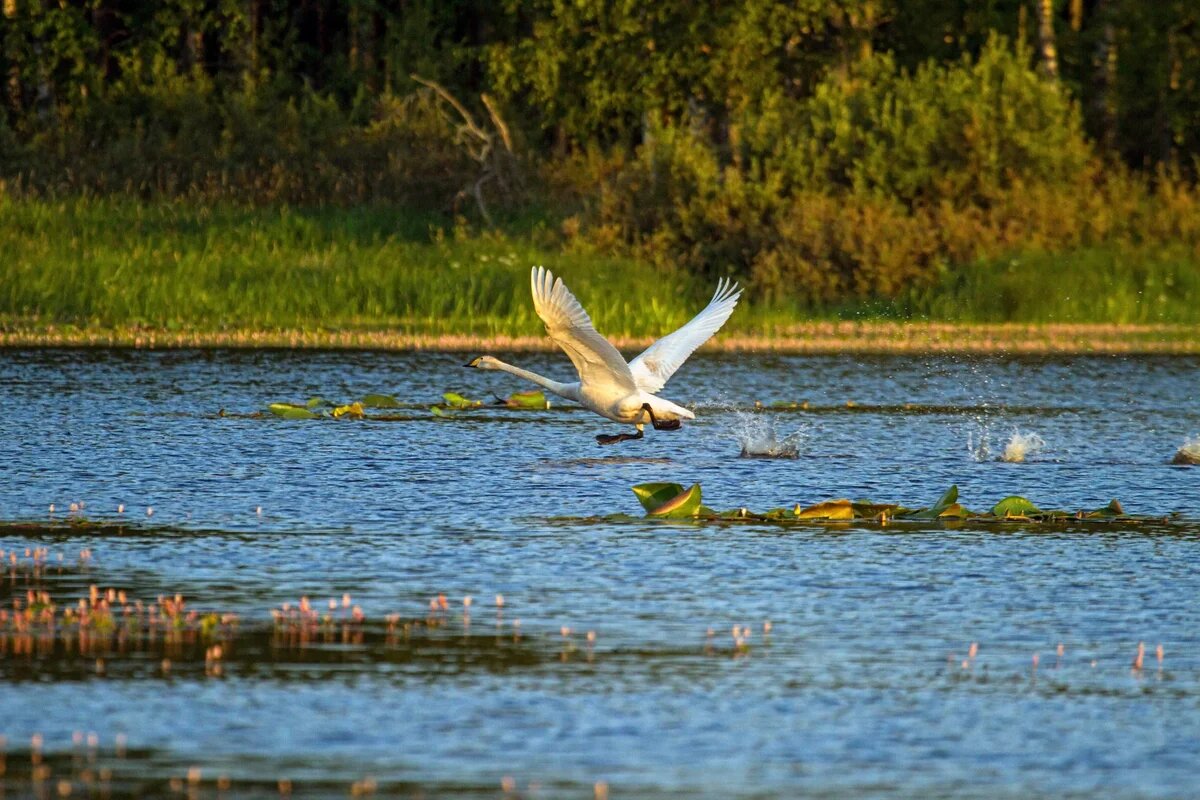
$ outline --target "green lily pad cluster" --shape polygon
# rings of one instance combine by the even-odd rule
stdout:
[[[436,416],[447,416],[447,411],[460,411],[481,408],[485,406],[492,408],[500,407],[514,409],[537,410],[549,409],[550,405],[544,393],[539,390],[512,393],[506,398],[498,398],[490,403],[475,399],[471,399],[454,392],[443,393],[443,404],[431,406],[430,411]]]
[[[342,419],[409,420],[412,416],[397,415],[396,410],[407,410],[423,409],[425,405],[402,404],[396,397],[386,394],[370,393],[357,400],[343,403],[333,402],[319,396],[310,397],[304,404],[284,402],[271,403],[267,409],[271,414],[284,419]],[[539,390],[515,393],[488,403],[450,391],[442,395],[443,402],[428,409],[436,416],[446,416],[451,412],[483,408],[535,409],[549,409],[550,405],[544,393]]]
[[[317,396],[311,397],[303,404],[278,402],[269,404],[268,410],[276,416],[286,419],[309,419],[334,418],[365,419],[367,409],[396,409],[402,407],[400,402],[392,395],[374,394],[366,394],[363,398],[347,403],[336,403]]]
[[[745,520],[784,523],[815,523],[848,522],[884,524],[890,522],[1055,523],[1078,522],[1114,522],[1135,523],[1164,522],[1163,516],[1139,516],[1127,514],[1119,501],[1115,499],[1102,508],[1087,510],[1043,510],[1025,497],[1009,495],[984,512],[970,510],[958,502],[958,487],[953,485],[934,503],[928,507],[911,508],[895,503],[879,503],[866,500],[833,499],[806,506],[797,503],[793,508],[778,508],[757,512],[744,508],[718,511],[703,505],[701,485],[695,484],[687,488],[677,483],[643,483],[631,488],[650,519],[691,519],[701,521]]]

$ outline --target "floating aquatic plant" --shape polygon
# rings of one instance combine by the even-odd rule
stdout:
[[[321,415],[315,412],[308,407],[289,403],[273,403],[269,405],[268,409],[272,414],[285,419],[315,419],[320,417]]]
[[[529,391],[512,393],[508,398],[503,399],[503,403],[510,408],[539,409],[548,409],[550,405],[544,393],[540,390],[533,390]]]
[[[462,395],[452,392],[447,392],[442,395],[446,407],[450,408],[459,409],[476,408],[483,405],[482,401],[469,399]]]
[[[364,396],[360,402],[364,407],[381,409],[386,408],[398,408],[402,407],[400,402],[394,396],[374,393],[371,393]]]
[[[349,404],[338,406],[332,410],[331,415],[334,418],[348,417],[354,419],[363,419],[365,416],[364,407],[361,402],[354,402]]]
[[[269,404],[267,411],[274,416],[284,419],[302,420],[325,419],[361,419],[395,421],[409,421],[419,417],[389,413],[399,409],[417,409],[427,407],[401,403],[395,396],[370,392],[360,399],[347,402],[334,402],[319,396],[313,396],[304,403],[276,402]],[[489,403],[454,392],[447,392],[442,395],[442,403],[427,408],[435,416],[448,416],[448,412],[456,412],[484,408],[504,408],[522,410],[539,410],[550,409],[550,404],[541,390],[514,393],[505,398],[497,398],[494,403]],[[218,416],[224,417],[237,416],[222,409]],[[262,413],[256,413],[248,416],[257,417]],[[386,413],[368,413],[380,411]]]
[[[1029,517],[1043,513],[1039,508],[1026,498],[1019,496],[1009,496],[998,502],[991,510],[991,514],[998,517],[1010,518],[1017,517]]]
[[[1169,522],[1169,518],[1158,515],[1129,515],[1117,499],[1102,508],[1075,511],[1043,510],[1025,497],[1007,496],[985,512],[971,511],[959,502],[957,486],[951,486],[932,504],[926,507],[910,508],[898,503],[882,503],[865,500],[833,499],[806,506],[798,503],[791,508],[778,508],[757,512],[742,508],[719,512],[701,505],[701,485],[695,484],[686,489],[679,483],[646,483],[631,487],[649,518],[687,519],[716,522],[733,520],[805,523],[849,522],[873,524],[936,522],[1002,523],[1007,522],[1054,523],[1087,522],[1158,523]]]
[[[671,519],[692,517],[700,513],[702,496],[700,484],[693,484],[689,489],[680,492],[657,506],[648,512],[648,516],[660,518],[667,518]]]

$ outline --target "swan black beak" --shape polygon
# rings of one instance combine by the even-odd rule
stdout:
[[[481,357],[477,357],[462,366],[469,368],[477,368],[481,360]]]

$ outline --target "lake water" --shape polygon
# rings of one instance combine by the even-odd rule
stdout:
[[[350,790],[408,797],[787,797],[802,796],[1194,797],[1200,777],[1200,468],[1169,465],[1175,450],[1200,432],[1200,359],[695,356],[662,394],[698,410],[685,428],[601,449],[592,437],[622,428],[581,411],[470,411],[439,419],[426,409],[446,390],[484,399],[530,388],[506,374],[462,369],[465,354],[34,350],[0,353],[0,548],[0,608],[44,590],[63,608],[109,587],[146,602],[180,593],[190,609],[236,615],[214,660],[207,640],[131,637],[83,646],[62,623],[23,653],[9,623],[0,623],[0,732],[7,740],[6,796],[177,791],[213,797],[219,780],[240,795],[345,795]],[[927,506],[955,483],[965,506],[984,511],[1007,494],[1023,494],[1045,508],[1092,509],[1119,498],[1131,514],[1182,514],[1154,530],[1005,527],[999,530],[733,527],[581,521],[599,515],[642,512],[629,486],[644,481],[701,482],[706,505],[763,509],[846,496]],[[274,401],[351,400],[370,392],[391,393],[406,405],[397,421],[288,420],[252,415]],[[779,436],[797,433],[798,459],[739,459],[738,434],[770,422]],[[1037,435],[1045,444],[1018,464],[997,460],[1014,430]],[[562,380],[572,372],[561,354],[500,356]],[[325,616],[331,597],[339,608],[312,630],[292,616],[302,596]],[[754,411],[754,402],[808,402],[808,410]],[[26,549],[46,547],[48,563],[33,566]],[[1143,669],[1130,669],[1139,641],[1146,646]]]

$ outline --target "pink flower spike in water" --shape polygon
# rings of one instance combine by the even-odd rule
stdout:
[[[1143,668],[1145,647],[1143,642],[1139,642],[1136,655],[1132,663],[1132,669],[1139,671]]]

